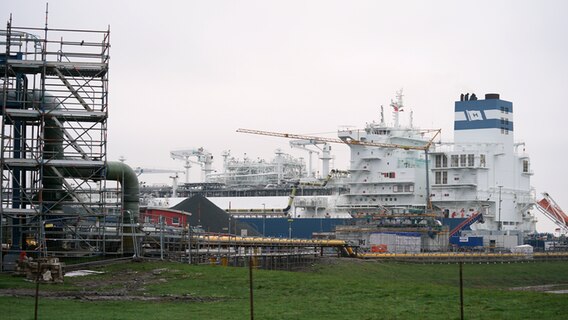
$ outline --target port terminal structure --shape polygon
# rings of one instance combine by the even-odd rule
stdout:
[[[0,267],[2,271],[22,252],[39,257],[114,254],[120,255],[131,250],[132,240],[121,237],[125,231],[130,233],[139,211],[138,184],[135,172],[124,163],[107,161],[108,77],[110,53],[110,30],[83,30],[48,28],[47,11],[45,27],[15,27],[11,16],[5,30],[0,30],[0,104],[2,112],[0,158],[1,166],[0,185],[0,237],[2,248]]]
[[[107,161],[107,138],[110,44],[110,30],[82,30],[49,28],[47,24],[39,28],[14,26],[10,17],[5,30],[0,30],[0,102],[2,113],[0,155],[0,238],[2,252],[0,259],[0,271],[5,271],[22,252],[39,257],[53,256],[66,257],[144,255],[177,255],[182,260],[208,261],[232,257],[237,259],[250,255],[269,258],[311,256],[320,255],[329,249],[340,255],[355,256],[353,247],[347,241],[323,240],[305,240],[232,236],[192,232],[190,228],[170,229],[162,225],[145,225],[138,221],[139,209],[139,186],[135,171],[123,163]],[[410,146],[384,145],[379,146],[424,151],[427,157],[432,140],[423,144]],[[346,138],[340,143],[363,144]],[[304,137],[282,134],[287,138],[306,139]],[[546,205],[548,212],[559,213],[556,209]],[[297,171],[298,165],[291,168]]]
[[[162,252],[167,248],[188,259],[192,252],[196,261],[210,258],[206,252],[225,250],[235,258],[251,249],[259,256],[303,256],[322,252],[324,248],[340,248],[347,253],[345,242],[249,238],[213,235],[197,232],[190,237],[187,226],[173,232],[159,224],[147,225],[139,221],[139,186],[136,172],[122,162],[107,161],[107,138],[110,44],[110,30],[81,30],[48,28],[47,20],[44,27],[16,27],[10,17],[5,30],[0,30],[0,103],[2,112],[0,158],[0,239],[2,251],[0,258],[0,272],[14,267],[17,257],[23,253],[34,257],[69,257],[151,255],[156,243]]]
[[[323,256],[352,257],[357,257],[357,247],[344,240],[328,239],[303,239],[239,236],[228,234],[207,233],[193,227],[171,230],[162,220],[162,224],[145,225],[145,235],[139,242],[139,257],[156,258],[192,264],[217,264],[227,266],[245,266],[249,258],[253,258],[255,266],[268,269],[284,269],[290,270],[304,266]]]

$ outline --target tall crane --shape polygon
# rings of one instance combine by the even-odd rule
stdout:
[[[202,168],[202,182],[207,182],[207,176],[213,171],[212,166],[213,159],[213,155],[202,147],[201,147],[197,149],[171,151],[170,155],[172,159],[185,161],[184,169],[186,169],[186,173],[185,182],[189,184],[189,169],[192,167],[192,163],[197,163],[189,158],[195,157],[197,158],[197,162]]]
[[[430,198],[429,176],[428,153],[431,146],[434,142],[434,139],[441,133],[441,129],[427,130],[435,133],[431,139],[424,144],[408,145],[395,144],[375,142],[364,141],[347,138],[342,139],[294,134],[247,129],[240,128],[236,132],[270,136],[294,139],[308,140],[318,142],[336,143],[374,147],[399,149],[408,150],[420,150],[425,152],[426,174],[426,180],[427,208],[432,209]]]

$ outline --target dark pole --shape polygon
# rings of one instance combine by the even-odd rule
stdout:
[[[426,208],[427,210],[431,209],[431,201],[430,192],[429,173],[429,164],[428,149],[425,149],[425,158],[426,178]]]
[[[35,300],[34,319],[37,320],[38,318],[38,312],[39,292],[39,288],[41,273],[41,262],[38,258],[37,265],[37,274],[36,281]]]
[[[502,191],[502,187],[504,186],[498,186],[499,188],[499,199],[498,216],[498,230],[500,231],[502,230],[501,213],[501,209],[502,197],[501,199]]]
[[[252,253],[249,257],[249,277],[250,297],[250,319],[253,320],[254,320],[254,316],[253,297],[253,280],[252,263],[253,259],[252,258]]]
[[[188,260],[189,264],[192,264],[192,259],[191,248],[192,242],[191,244],[192,232],[191,226],[188,222]]]
[[[261,204],[263,205],[263,227],[262,236],[265,237],[266,237],[265,230],[266,211],[266,207],[265,203]]]
[[[461,318],[459,319],[463,320],[464,318],[464,312],[463,293],[463,272],[462,270],[463,262],[459,262],[459,269],[460,287],[460,312]]]

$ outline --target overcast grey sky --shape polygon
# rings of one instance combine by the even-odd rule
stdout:
[[[210,1],[76,1],[50,0],[49,26],[53,28],[111,29],[110,104],[108,159],[115,160],[123,154],[131,166],[151,168],[182,168],[182,164],[169,158],[169,150],[204,147],[215,155],[214,169],[222,169],[221,152],[229,148],[234,156],[271,159],[277,147],[296,156],[308,157],[305,152],[290,149],[286,140],[235,133],[238,127],[295,133],[333,136],[340,125],[363,127],[366,122],[379,119],[379,106],[388,104],[398,88],[404,88],[406,105],[413,109],[416,126],[442,129],[444,141],[453,140],[453,105],[461,93],[474,92],[480,97],[489,92],[500,93],[502,99],[514,102],[515,140],[526,142],[535,174],[531,181],[538,193],[547,191],[568,211],[568,170],[566,165],[568,138],[566,131],[568,74],[568,1]],[[2,0],[0,16],[6,22],[12,12],[15,26],[44,26],[45,1]],[[333,147],[336,168],[348,169],[348,146],[337,145]],[[194,179],[199,177],[198,168],[194,168]]]

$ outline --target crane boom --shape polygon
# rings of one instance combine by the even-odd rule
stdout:
[[[425,161],[426,189],[426,207],[431,210],[432,208],[430,193],[428,157],[429,149],[433,143],[434,139],[441,133],[441,129],[436,129],[434,135],[426,144],[418,146],[414,146],[395,144],[381,143],[364,141],[351,139],[352,138],[341,139],[302,135],[285,133],[245,129],[240,128],[236,132],[279,137],[285,138],[309,140],[316,142],[343,143],[344,144],[357,145],[375,147],[409,150],[417,150],[424,151]]]
[[[349,139],[341,140],[343,139],[323,137],[303,135],[266,131],[247,129],[239,128],[236,132],[243,133],[262,135],[286,138],[308,140],[316,142],[324,142],[357,145],[376,147],[389,148],[394,148],[408,150],[428,150],[436,136],[439,134],[440,130],[437,130],[437,132],[431,140],[426,144],[422,146],[414,146],[394,144],[371,142]]]
[[[138,176],[142,174],[152,174],[171,173],[183,173],[183,171],[176,170],[170,169],[163,169],[147,168],[138,167],[134,168],[134,170],[137,175]]]
[[[186,170],[186,183],[189,183],[189,170],[191,167],[191,163],[196,163],[202,166],[202,178],[203,182],[207,182],[207,175],[211,173],[213,170],[211,167],[213,159],[213,155],[202,147],[197,149],[181,150],[171,151],[170,156],[175,160],[180,160],[185,161],[184,167]],[[197,162],[193,161],[189,159],[191,157],[197,157]]]

